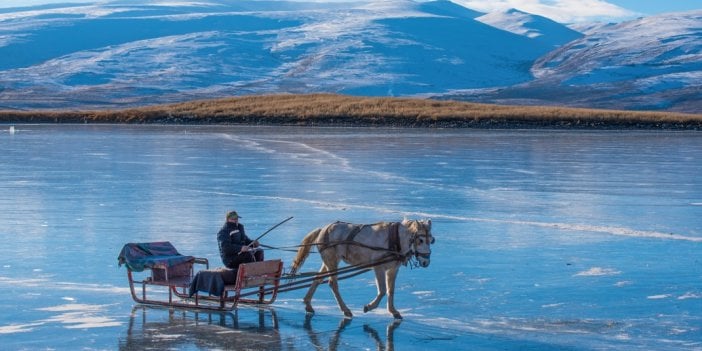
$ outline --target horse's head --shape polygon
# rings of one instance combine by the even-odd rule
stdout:
[[[410,249],[421,267],[428,267],[430,263],[431,249],[431,244],[434,244],[435,240],[431,233],[431,220],[404,220],[403,224],[411,235],[410,238]]]

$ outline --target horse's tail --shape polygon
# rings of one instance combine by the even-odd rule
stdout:
[[[296,274],[299,269],[303,264],[308,256],[314,243],[323,231],[323,228],[316,228],[305,236],[299,248],[291,266],[290,274],[292,275]]]

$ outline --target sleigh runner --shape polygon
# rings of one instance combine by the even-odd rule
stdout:
[[[140,304],[227,311],[234,309],[239,303],[254,304],[269,304],[275,302],[283,268],[282,260],[272,260],[242,264],[236,271],[219,269],[209,271],[209,261],[205,258],[183,255],[169,242],[150,242],[146,243],[129,243],[124,246],[118,257],[119,265],[126,265],[130,290],[133,300]]]

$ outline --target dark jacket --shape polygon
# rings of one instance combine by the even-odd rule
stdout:
[[[242,247],[251,244],[252,240],[247,237],[245,233],[244,226],[240,223],[234,223],[226,222],[217,235],[218,244],[221,257],[224,265],[230,268],[235,268],[239,264],[235,264],[235,260],[240,252]]]

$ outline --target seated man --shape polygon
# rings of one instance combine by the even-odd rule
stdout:
[[[263,261],[263,250],[257,249],[258,242],[252,240],[246,236],[244,226],[238,222],[239,217],[236,211],[229,211],[226,216],[226,222],[217,234],[217,238],[220,255],[225,268],[200,271],[196,274],[190,286],[190,296],[199,291],[203,291],[220,297],[225,285],[232,285],[236,283],[237,271],[239,264],[259,261]]]
[[[236,211],[229,211],[226,216],[226,222],[217,234],[218,243],[220,255],[224,265],[230,269],[236,270],[241,263],[246,263],[250,262],[263,261],[263,251],[258,249],[259,243],[251,239],[246,236],[243,224],[239,223],[239,216]]]

